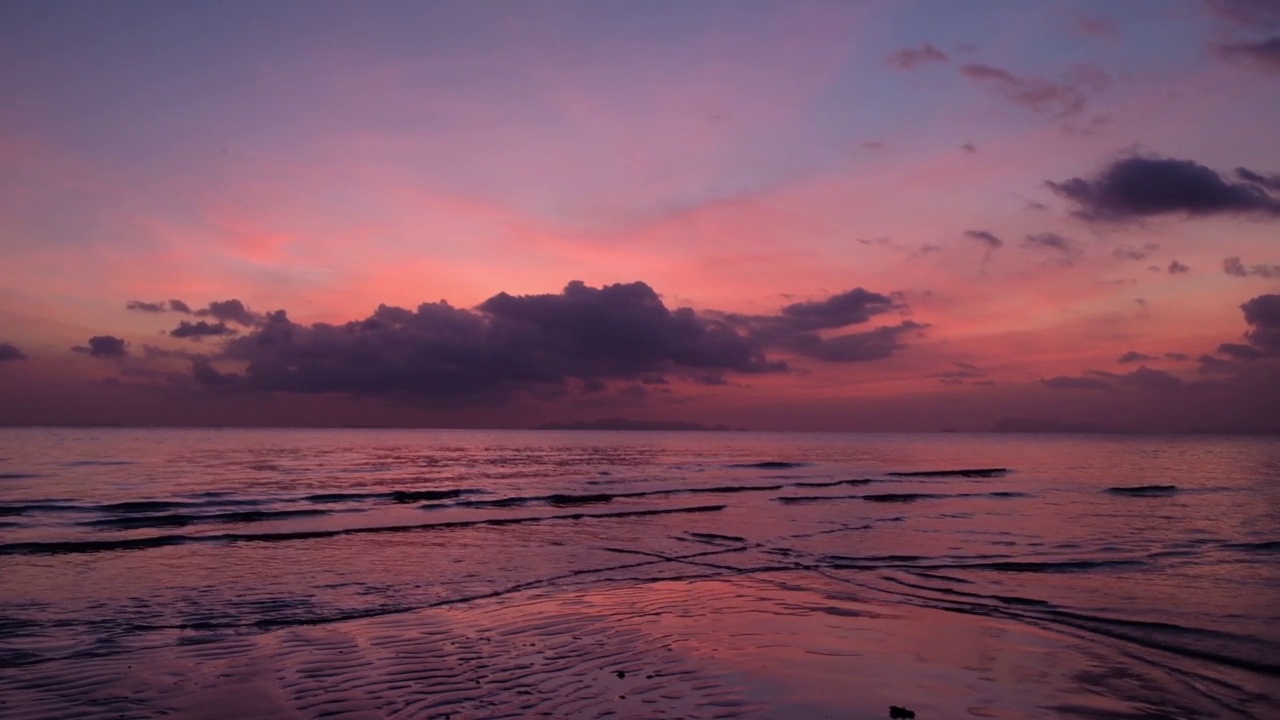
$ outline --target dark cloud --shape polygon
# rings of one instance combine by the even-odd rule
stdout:
[[[1124,246],[1118,247],[1113,251],[1113,255],[1116,259],[1141,261],[1145,259],[1155,252],[1159,251],[1162,247],[1157,243],[1146,243],[1142,247]]]
[[[190,361],[208,361],[208,355],[204,353],[200,353],[183,350],[172,350],[151,345],[143,344],[143,355],[147,360],[164,359],[180,359]]]
[[[949,57],[930,43],[926,43],[919,48],[904,48],[897,51],[886,58],[885,62],[888,66],[904,70],[914,70],[923,65],[933,63],[944,63],[949,62]]]
[[[1119,357],[1116,362],[1122,364],[1127,363],[1147,361],[1156,359],[1152,356],[1135,351],[1128,351]]]
[[[184,301],[174,299],[169,301],[151,302],[133,300],[126,302],[126,309],[135,311],[151,313],[178,312],[180,313],[191,314],[191,309]]]
[[[1187,265],[1180,263],[1177,259],[1171,260],[1166,269],[1168,274],[1185,274],[1190,272],[1191,268]]]
[[[786,365],[765,359],[764,346],[720,318],[702,316],[687,308],[668,310],[654,291],[643,283],[619,284],[596,289],[574,281],[559,294],[513,296],[502,292],[473,310],[457,309],[445,303],[424,304],[413,310],[381,305],[369,318],[340,325],[293,323],[282,310],[266,315],[250,333],[227,342],[223,357],[246,364],[243,375],[233,383],[255,389],[308,393],[400,394],[438,400],[479,396],[500,400],[515,391],[540,386],[565,386],[576,380],[585,391],[609,380],[637,380],[675,373],[691,379],[729,372],[752,373],[782,370]],[[194,371],[196,379],[207,384],[233,384],[211,366]],[[821,312],[805,313],[802,309],[794,311],[824,326]]]
[[[0,343],[0,362],[7,361],[27,360],[27,356],[14,345],[7,343]]]
[[[912,334],[918,334],[927,326],[910,321],[876,328],[870,331],[833,336],[823,336],[818,332],[835,330],[868,322],[875,316],[905,308],[896,297],[856,288],[821,301],[801,302],[784,306],[778,314],[765,316],[724,315],[726,320],[737,327],[761,346],[782,349],[804,356],[829,362],[858,362],[882,359],[905,347],[904,338]]]
[[[224,337],[238,334],[237,330],[228,326],[224,322],[210,323],[202,320],[193,323],[188,321],[181,321],[178,326],[168,333],[171,337],[199,340],[205,337]]]
[[[1231,371],[1239,368],[1238,364],[1280,358],[1280,295],[1268,294],[1255,297],[1240,305],[1245,321],[1250,328],[1243,336],[1246,343],[1228,342],[1218,345],[1216,353],[1231,359],[1224,360],[1208,355],[1199,357],[1202,371],[1213,372]]]
[[[1223,259],[1223,269],[1226,274],[1238,277],[1254,276],[1266,278],[1280,278],[1280,265],[1256,264],[1249,266],[1245,266],[1239,257],[1231,257]]]
[[[1059,262],[1064,265],[1070,265],[1082,256],[1082,252],[1073,239],[1049,231],[1036,234],[1027,235],[1019,245],[1025,249],[1054,251],[1060,255]]]
[[[973,143],[967,142],[961,145],[961,149],[966,153],[973,154],[977,152],[977,148]]]
[[[833,329],[866,322],[874,316],[901,307],[899,303],[889,296],[869,291],[860,287],[820,301],[794,303],[783,307],[777,320],[795,331]]]
[[[965,230],[964,236],[984,243],[991,250],[1002,248],[1005,242],[989,231],[983,230]]]
[[[800,334],[789,339],[785,347],[801,355],[829,362],[862,362],[882,359],[888,357],[904,347],[903,337],[912,334],[917,334],[928,326],[911,321],[905,321],[896,325],[878,327],[873,330],[824,338],[812,333]]]
[[[1235,360],[1246,361],[1258,360],[1270,356],[1268,353],[1253,346],[1237,343],[1221,343],[1217,349],[1218,353],[1229,357]]]
[[[239,382],[239,375],[232,373],[222,373],[216,370],[207,359],[200,358],[193,361],[192,366],[192,378],[202,386],[211,387],[229,386]]]
[[[962,362],[953,362],[954,369],[939,372],[931,376],[938,379],[940,383],[951,385],[980,385],[984,386],[995,385],[994,381],[987,379],[987,372],[974,364]]]
[[[1247,64],[1268,72],[1280,73],[1280,36],[1275,36],[1267,39],[1255,42],[1228,43],[1218,45],[1214,48],[1219,56],[1229,61]]]
[[[1042,115],[1060,118],[1075,114],[1083,110],[1087,101],[1085,89],[1097,90],[1107,86],[1109,79],[1106,74],[1096,68],[1084,67],[1075,68],[1062,83],[1041,78],[1023,77],[1006,70],[985,64],[969,64],[961,67],[960,72],[967,78],[993,88],[1006,99]]]
[[[1122,386],[1136,389],[1158,391],[1175,389],[1183,385],[1182,379],[1165,371],[1150,368],[1143,366],[1127,374],[1116,376],[1115,381]]]
[[[1128,373],[1114,373],[1096,370],[1088,370],[1081,376],[1060,376],[1041,380],[1042,384],[1055,389],[1088,390],[1110,391],[1124,389],[1146,391],[1167,391],[1179,388],[1184,384],[1182,379],[1165,371],[1149,368],[1144,365]]]
[[[370,317],[340,325],[294,323],[283,310],[256,317],[256,324],[245,334],[225,341],[221,353],[210,358],[220,364],[235,363],[243,370],[232,376],[199,355],[193,358],[192,376],[202,385],[301,393],[332,393],[401,396],[440,401],[501,402],[516,392],[598,393],[619,387],[664,385],[673,377],[704,385],[730,384],[729,375],[784,371],[788,365],[765,356],[772,349],[829,362],[857,362],[886,358],[904,347],[906,340],[926,326],[910,321],[857,333],[831,335],[835,330],[869,322],[874,316],[904,308],[896,297],[857,288],[823,300],[791,303],[772,315],[751,316],[668,308],[649,286],[640,282],[594,288],[574,281],[557,294],[514,296],[502,292],[473,309],[457,309],[444,302],[420,305],[416,310],[381,305]]]
[[[1280,218],[1280,200],[1256,184],[1230,182],[1211,169],[1188,160],[1150,158],[1134,156],[1114,162],[1092,180],[1073,178],[1060,182],[1048,181],[1048,185],[1055,193],[1077,204],[1076,216],[1091,221],[1119,222],[1157,215],[1178,213],[1193,216],[1228,214],[1247,214]]]
[[[90,337],[86,346],[77,346],[72,348],[73,351],[87,354],[96,358],[121,358],[128,354],[127,343],[124,339],[107,335]]]
[[[1261,186],[1269,190],[1276,191],[1280,191],[1280,175],[1274,174],[1264,175],[1242,167],[1235,169],[1235,173],[1238,178],[1250,183]]]
[[[1280,27],[1280,3],[1275,0],[1203,0],[1204,7],[1222,20],[1245,27],[1261,29]]]
[[[1280,294],[1268,294],[1255,297],[1241,305],[1246,323],[1252,327],[1245,335],[1250,344],[1269,353],[1280,353]]]
[[[210,302],[206,308],[195,311],[194,315],[201,317],[211,317],[223,322],[233,322],[248,327],[255,325],[259,320],[258,316],[253,313],[238,299],[228,299],[228,300]]]
[[[1190,360],[1191,358],[1189,354],[1178,352],[1170,352],[1164,354],[1164,357],[1171,360],[1184,362]]]
[[[166,312],[168,309],[164,302],[160,302],[154,303],[134,300],[126,302],[126,309],[136,311],[154,313]]]
[[[1055,389],[1074,390],[1111,390],[1112,386],[1105,380],[1098,378],[1086,377],[1057,376],[1049,378],[1043,378],[1040,382],[1047,387]]]

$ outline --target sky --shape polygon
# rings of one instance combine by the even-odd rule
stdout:
[[[0,14],[0,424],[522,427],[614,417],[727,425],[758,430],[1280,432],[1280,0],[758,2],[754,1],[194,2],[8,1]]]

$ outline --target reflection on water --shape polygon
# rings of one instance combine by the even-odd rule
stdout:
[[[85,677],[81,695],[113,697],[136,680],[129,664],[208,664],[210,656],[240,657],[247,683],[296,711],[302,686],[267,675],[298,672],[302,649],[345,637],[366,670],[350,670],[351,691],[309,696],[312,710],[346,702],[412,718],[453,711],[461,717],[523,716],[590,716],[610,710],[626,717],[809,717],[843,710],[879,718],[890,704],[931,711],[919,717],[1113,716],[1143,712],[1182,717],[1267,716],[1275,705],[1279,653],[1280,449],[1266,439],[1037,436],[360,431],[22,430],[0,432],[0,666],[0,701],[42,717],[67,715],[66,678]],[[227,693],[228,683],[194,669],[188,692],[135,687],[144,717],[166,708],[191,716],[193,699]],[[458,695],[446,679],[392,685],[413,655],[505,679]],[[598,677],[610,647],[636,666],[610,685]],[[652,653],[668,653],[667,670],[688,681],[645,682]],[[441,639],[475,625],[474,643],[506,643],[478,653]],[[526,658],[519,640],[563,646],[560,660]],[[316,661],[315,677],[342,684],[332,661]],[[384,658],[372,636],[400,648]],[[378,661],[392,678],[374,678]],[[439,637],[419,629],[442,623]]]

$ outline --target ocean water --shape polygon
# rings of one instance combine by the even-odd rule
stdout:
[[[883,717],[891,699],[934,717],[1280,717],[1280,444],[1273,438],[499,431],[0,429],[0,715],[7,717],[315,717]]]

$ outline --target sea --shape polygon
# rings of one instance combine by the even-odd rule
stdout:
[[[860,718],[899,717],[1238,718],[1280,718],[1280,444],[1275,437],[324,429],[159,429],[27,428],[0,430],[0,718],[290,717],[407,718],[635,717]]]

